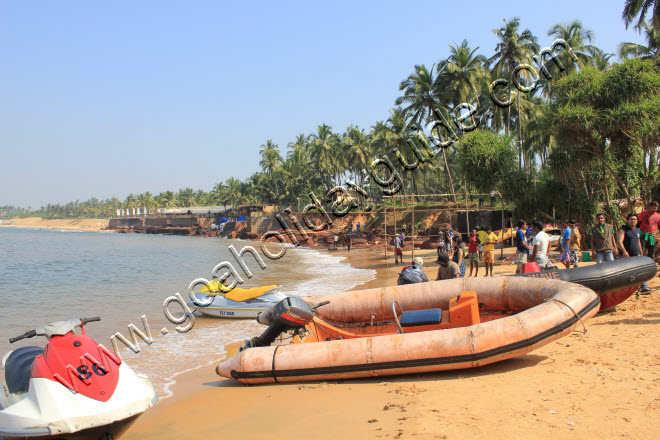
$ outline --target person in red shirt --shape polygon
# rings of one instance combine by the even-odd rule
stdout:
[[[649,206],[649,209],[641,212],[638,217],[639,222],[640,236],[642,251],[642,256],[648,249],[648,256],[653,259],[655,258],[655,234],[658,229],[658,225],[660,221],[660,213],[658,213],[658,209],[659,205],[657,201],[653,201]]]
[[[468,258],[470,262],[470,272],[468,277],[472,276],[473,267],[475,267],[475,277],[479,276],[478,275],[479,265],[478,245],[482,244],[477,236],[477,230],[473,229],[469,238],[468,245]]]

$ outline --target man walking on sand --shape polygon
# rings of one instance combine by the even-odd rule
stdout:
[[[636,214],[632,213],[627,216],[627,224],[620,228],[617,234],[617,242],[618,248],[623,258],[642,255],[640,235],[640,230],[636,227],[638,218]],[[649,288],[648,287],[646,281],[640,287],[640,294],[648,294],[654,290]]]
[[[521,273],[523,264],[527,263],[528,254],[532,247],[527,242],[525,232],[527,226],[525,220],[520,219],[517,224],[517,229],[515,237],[516,253],[516,262],[517,266],[515,274]]]
[[[402,251],[401,246],[402,248],[402,243],[400,237],[401,236],[395,235],[394,239],[395,255],[395,264],[397,264],[400,257],[401,262],[403,262],[403,258]]]
[[[600,213],[596,215],[596,222],[590,233],[590,242],[592,254],[592,258],[595,258],[597,264],[605,262],[613,261],[617,246],[615,240],[614,230],[612,225],[605,223],[605,213]]]
[[[562,220],[562,226],[563,230],[561,236],[561,249],[560,260],[564,265],[567,270],[570,266],[570,254],[569,245],[572,231],[569,225],[569,220],[565,219],[566,220]]]
[[[535,235],[532,244],[532,253],[529,259],[530,262],[536,262],[540,269],[543,269],[547,267],[552,267],[548,257],[548,251],[550,244],[550,238],[543,230],[544,224],[538,220],[532,221],[532,230]]]
[[[339,238],[337,234],[334,234],[334,239],[333,237],[334,245],[334,249],[336,250],[338,246],[338,242]]]
[[[497,236],[492,232],[492,228],[488,225],[486,228],[486,240],[484,244],[484,250],[483,259],[486,270],[486,272],[484,276],[488,276],[490,270],[490,276],[493,277],[494,255],[495,244],[497,243]]]
[[[641,255],[644,255],[647,251],[649,257],[653,259],[655,258],[655,234],[657,231],[660,220],[660,213],[658,213],[658,207],[659,205],[657,201],[653,201],[649,206],[649,209],[641,212],[638,217],[640,223],[639,227],[640,231],[641,251]]]
[[[470,262],[470,272],[468,278],[472,276],[473,267],[475,268],[475,272],[474,276],[477,277],[479,268],[478,247],[480,243],[479,239],[477,236],[477,230],[473,229],[469,238],[468,243],[468,259]]]
[[[571,230],[570,242],[569,247],[569,251],[570,265],[577,269],[578,265],[579,257],[579,252],[581,249],[581,245],[580,243],[581,239],[581,235],[577,226],[577,222],[575,220],[571,219],[569,223]]]

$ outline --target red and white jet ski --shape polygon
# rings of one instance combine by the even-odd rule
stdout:
[[[11,343],[38,335],[44,335],[49,341],[44,348],[33,346],[21,347],[6,354],[2,360],[4,374],[1,378],[2,388],[0,392],[0,437],[49,437],[66,438],[75,433],[75,438],[88,437],[96,439],[111,439],[124,429],[142,413],[157,403],[158,397],[146,376],[137,374],[114,353],[84,334],[84,325],[89,322],[100,321],[100,317],[55,322],[32,330],[20,336],[10,339]],[[81,334],[75,334],[75,327],[81,327]]]

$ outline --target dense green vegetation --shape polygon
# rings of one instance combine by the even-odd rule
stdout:
[[[646,36],[647,46],[626,42],[620,43],[617,63],[594,44],[594,33],[577,21],[553,26],[546,35],[552,39],[562,38],[566,43],[564,50],[557,46],[554,60],[540,47],[538,37],[521,25],[518,18],[512,18],[493,31],[500,41],[488,56],[465,40],[449,47],[449,56],[430,67],[419,65],[399,84],[400,96],[386,121],[378,121],[368,128],[350,126],[340,132],[323,123],[312,133],[301,133],[286,146],[286,153],[269,139],[260,148],[260,170],[243,181],[232,177],[216,184],[210,191],[187,188],[174,192],[130,194],[123,201],[116,198],[45,206],[30,214],[48,217],[105,217],[114,215],[119,208],[146,207],[150,212],[160,207],[219,205],[270,204],[300,209],[308,203],[310,191],[320,197],[333,187],[350,183],[364,189],[372,201],[383,201],[383,190],[371,177],[372,160],[387,157],[402,176],[401,194],[458,194],[499,190],[508,206],[527,218],[552,212],[588,223],[601,202],[613,216],[618,211],[612,200],[642,196],[646,200],[659,196],[660,78],[660,5],[653,1],[626,0],[622,16],[626,26],[631,25]],[[449,148],[438,148],[434,138],[453,142]]]

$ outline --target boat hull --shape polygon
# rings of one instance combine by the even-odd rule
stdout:
[[[634,257],[618,259],[614,261],[571,269],[560,270],[556,269],[530,273],[513,275],[519,277],[526,277],[554,279],[580,284],[594,290],[601,298],[601,311],[613,307],[623,302],[635,292],[641,284],[654,278],[657,273],[657,265],[650,257]]]
[[[190,301],[186,304],[191,308],[207,316],[219,318],[242,319],[247,319],[256,318],[259,313],[267,310],[275,304],[286,297],[279,290],[255,298],[249,301],[241,302],[228,299],[222,295],[209,296],[200,292],[195,295],[196,301]]]
[[[221,363],[217,368],[217,374],[248,384],[326,380],[420,373],[476,367],[522,355],[569,334],[579,322],[592,316],[599,310],[600,302],[598,295],[586,287],[561,281],[531,278],[494,277],[450,280],[341,293],[304,299],[311,304],[329,300],[329,304],[318,309],[320,318],[337,326],[377,326],[394,319],[392,303],[396,301],[403,310],[419,310],[439,307],[446,310],[450,301],[464,291],[475,290],[482,312],[510,312],[508,316],[465,327],[397,334],[389,334],[280,346],[250,348]]]

